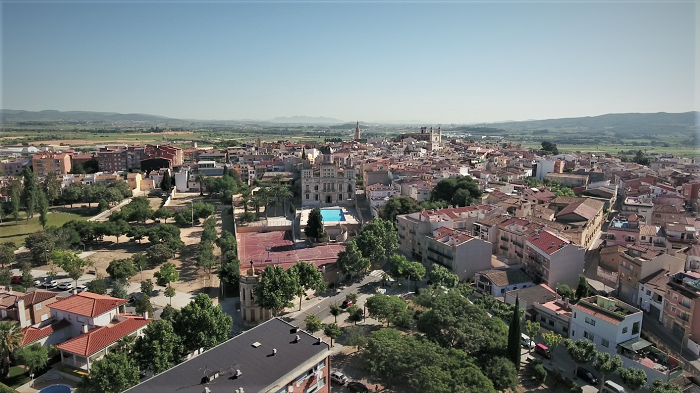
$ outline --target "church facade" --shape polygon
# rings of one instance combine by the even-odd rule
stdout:
[[[302,207],[306,208],[347,205],[354,205],[356,188],[356,170],[350,157],[334,158],[333,151],[330,147],[322,147],[321,151],[320,162],[312,162],[308,160],[304,160],[302,168],[301,189]]]

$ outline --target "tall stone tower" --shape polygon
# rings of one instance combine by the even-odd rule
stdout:
[[[355,135],[355,140],[357,140],[361,139],[361,132],[359,124],[359,121],[358,121],[356,126]]]
[[[246,274],[239,277],[239,283],[242,321],[245,326],[253,326],[272,318],[272,311],[262,308],[255,303],[253,291],[254,287],[259,283],[261,271],[254,268],[251,260],[251,268],[247,270]]]

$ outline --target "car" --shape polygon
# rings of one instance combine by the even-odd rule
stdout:
[[[341,306],[342,308],[346,308],[354,304],[354,301],[350,300],[344,300]]]
[[[73,284],[70,282],[63,282],[57,285],[58,289],[63,290],[70,290],[73,288]]]
[[[525,347],[530,349],[534,349],[535,347],[535,342],[530,337],[523,333],[521,333],[521,344]]]
[[[333,371],[332,373],[331,371],[330,377],[331,381],[340,385],[344,385],[347,381],[347,377],[342,373],[337,371]]]
[[[43,286],[47,288],[53,288],[57,287],[58,284],[56,280],[50,280],[50,279],[43,282],[42,285]]]
[[[576,375],[580,378],[592,385],[596,386],[599,384],[599,380],[589,371],[583,368],[578,367],[576,371]]]
[[[544,345],[542,344],[536,344],[534,351],[538,354],[548,359],[551,359],[552,357],[551,351]]]
[[[79,293],[87,290],[87,286],[85,285],[80,285],[76,287],[77,293]]]
[[[369,388],[365,385],[359,382],[355,381],[351,382],[348,382],[347,385],[348,389],[353,392],[370,392]]]
[[[11,280],[11,284],[19,284],[21,281],[21,276],[12,276]]]
[[[38,287],[43,285],[43,281],[38,279],[37,279],[35,280],[34,281],[34,285]]]

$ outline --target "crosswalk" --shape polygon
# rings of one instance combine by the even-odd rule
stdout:
[[[381,278],[383,276],[384,272],[383,270],[372,270],[374,271],[370,272],[369,276],[377,277]]]

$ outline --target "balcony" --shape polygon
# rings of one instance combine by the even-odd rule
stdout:
[[[502,237],[504,236],[500,237],[501,241],[503,241],[507,242],[509,239],[506,237]]]
[[[451,261],[452,260],[452,256],[449,255],[441,252],[437,250],[432,248],[433,247],[428,247],[428,251],[432,253],[442,257]]]

